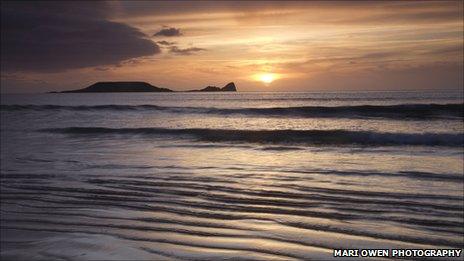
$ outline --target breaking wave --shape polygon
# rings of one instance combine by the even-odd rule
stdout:
[[[146,136],[167,135],[181,137],[191,137],[202,141],[219,142],[237,142],[291,144],[335,145],[354,144],[363,145],[392,146],[410,145],[433,146],[442,146],[459,147],[464,145],[464,135],[461,133],[394,133],[363,131],[335,130],[246,130],[190,128],[182,129],[158,128],[115,128],[93,127],[69,127],[67,128],[60,128],[44,129],[43,131],[55,133],[82,135],[142,135]]]

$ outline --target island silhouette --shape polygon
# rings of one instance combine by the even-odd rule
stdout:
[[[132,81],[134,82],[119,81],[115,82],[98,82],[89,86],[85,88],[75,90],[56,92],[51,93],[91,93],[114,92],[178,92],[167,88],[163,88],[152,85],[146,82]],[[180,92],[236,92],[237,90],[234,82],[230,82],[223,87],[209,86],[202,89],[197,90],[179,91]]]

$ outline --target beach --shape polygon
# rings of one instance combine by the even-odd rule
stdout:
[[[6,259],[107,260],[211,260],[226,259],[271,260],[333,259],[333,249],[432,249],[443,248],[458,249],[463,247],[463,158],[462,91],[431,92],[257,93],[141,93],[1,95],[1,257]]]

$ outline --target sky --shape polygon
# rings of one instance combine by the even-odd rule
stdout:
[[[179,90],[199,89],[209,85],[223,86],[232,80],[240,91],[324,91],[458,89],[463,87],[463,1],[361,1],[355,2],[319,1],[196,1],[107,1],[62,2],[42,1],[27,2],[1,1],[1,93],[35,93],[83,88],[98,81],[146,81],[156,86]]]

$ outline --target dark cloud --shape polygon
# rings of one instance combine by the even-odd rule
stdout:
[[[160,45],[169,46],[176,44],[176,42],[171,42],[163,40],[164,41],[158,41],[156,42]]]
[[[177,47],[178,46],[172,46],[171,48],[170,46],[169,52],[178,55],[191,55],[197,52],[203,51],[207,50],[203,48],[194,47],[182,49]]]
[[[154,36],[163,36],[170,37],[177,36],[181,36],[182,34],[180,30],[180,29],[172,27],[170,28],[166,28],[162,29],[153,35]]]
[[[125,60],[160,53],[160,49],[157,44],[147,39],[145,34],[134,28],[124,24],[106,20],[106,7],[104,2],[73,2],[69,3],[55,2],[4,2],[1,7],[1,61],[2,71],[20,71],[55,72],[79,68],[117,64]]]

